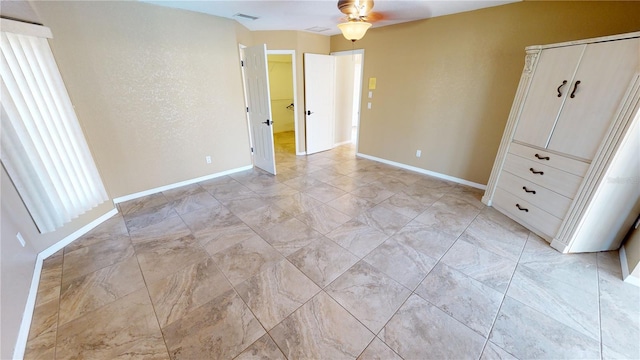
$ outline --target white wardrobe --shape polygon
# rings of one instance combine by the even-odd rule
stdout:
[[[485,204],[492,206],[550,242],[551,246],[562,252],[588,252],[617,249],[640,212],[640,32],[621,35],[526,48],[525,66],[483,200]]]

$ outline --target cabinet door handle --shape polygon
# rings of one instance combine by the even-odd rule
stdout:
[[[521,207],[519,204],[516,204],[516,207],[521,211],[529,212],[527,211],[530,211],[526,208]]]
[[[561,85],[557,88],[558,95],[556,96],[560,97],[562,96],[561,89],[568,81],[566,80],[564,80]]]
[[[534,174],[544,175],[543,174],[545,173],[542,171],[537,171],[532,168],[528,169]]]
[[[578,87],[578,85],[582,82],[580,81],[576,81],[574,85],[574,88],[571,94],[570,93],[570,98],[575,98],[575,93]]]
[[[526,185],[525,187],[524,185],[522,189],[527,193],[537,194],[536,193],[536,191],[535,190],[531,190],[527,189]]]
[[[551,159],[547,156],[540,156],[539,154],[535,154],[535,156],[537,159],[544,160],[549,160]]]

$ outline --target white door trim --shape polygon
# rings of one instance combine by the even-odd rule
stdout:
[[[248,106],[248,102],[246,88],[245,73],[243,65],[240,66],[242,81],[242,86],[244,99],[245,109],[244,114],[245,112],[245,117],[247,125],[248,137],[249,139],[250,149],[253,149],[254,143],[253,145],[253,140],[251,136],[251,126],[248,113],[246,109]],[[240,65],[244,60],[244,50],[247,46],[242,44],[238,44],[239,48],[239,57]],[[254,152],[250,151],[250,155],[251,159],[253,165],[255,165],[253,158],[253,153]]]
[[[364,75],[365,49],[356,49],[354,50],[341,51],[335,52],[331,52],[330,55],[335,56],[345,56],[357,54],[362,54],[361,63],[361,79],[359,95],[358,100],[353,100],[358,102],[361,111],[358,112],[357,123],[357,129],[355,143],[356,153],[358,153],[359,142],[360,124],[361,115],[362,109],[362,97],[363,85],[365,80]]]
[[[299,152],[298,141],[299,136],[298,123],[298,118],[299,105],[297,97],[297,81],[296,58],[296,50],[271,50],[267,49],[267,55],[291,55],[292,65],[293,96],[294,108],[294,131],[296,155],[305,155],[306,151]]]

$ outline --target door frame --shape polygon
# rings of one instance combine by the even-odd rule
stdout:
[[[297,95],[297,82],[296,59],[296,50],[269,50],[267,47],[267,55],[291,55],[292,65],[292,72],[293,92],[294,114],[294,133],[295,149],[296,155],[305,155],[306,151],[299,152],[298,144],[299,146],[298,140],[299,136],[298,123],[298,111],[300,107],[298,102]]]
[[[240,68],[241,72],[243,95],[245,108],[244,115],[245,113],[245,118],[247,125],[248,136],[250,148],[250,154],[252,163],[255,167],[253,152],[253,146],[254,148],[253,139],[251,133],[251,126],[249,116],[246,110],[248,106],[248,102],[246,86],[245,71],[242,65],[243,60],[244,62],[244,49],[248,46],[238,43],[239,52]]]
[[[347,56],[351,55],[360,54],[361,56],[360,83],[360,89],[358,99],[353,101],[357,101],[360,109],[358,113],[357,120],[357,129],[355,141],[355,147],[356,153],[358,153],[359,141],[360,126],[360,122],[362,110],[362,92],[364,88],[364,72],[365,50],[363,49],[353,49],[355,50],[350,50],[334,52],[331,52],[330,55],[335,56]],[[340,81],[337,78],[336,81]]]

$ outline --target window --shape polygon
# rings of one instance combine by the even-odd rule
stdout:
[[[52,231],[108,199],[107,195],[89,150],[47,40],[50,35],[49,28],[0,19],[2,27],[0,45],[1,105],[0,158],[37,227],[41,233]]]

